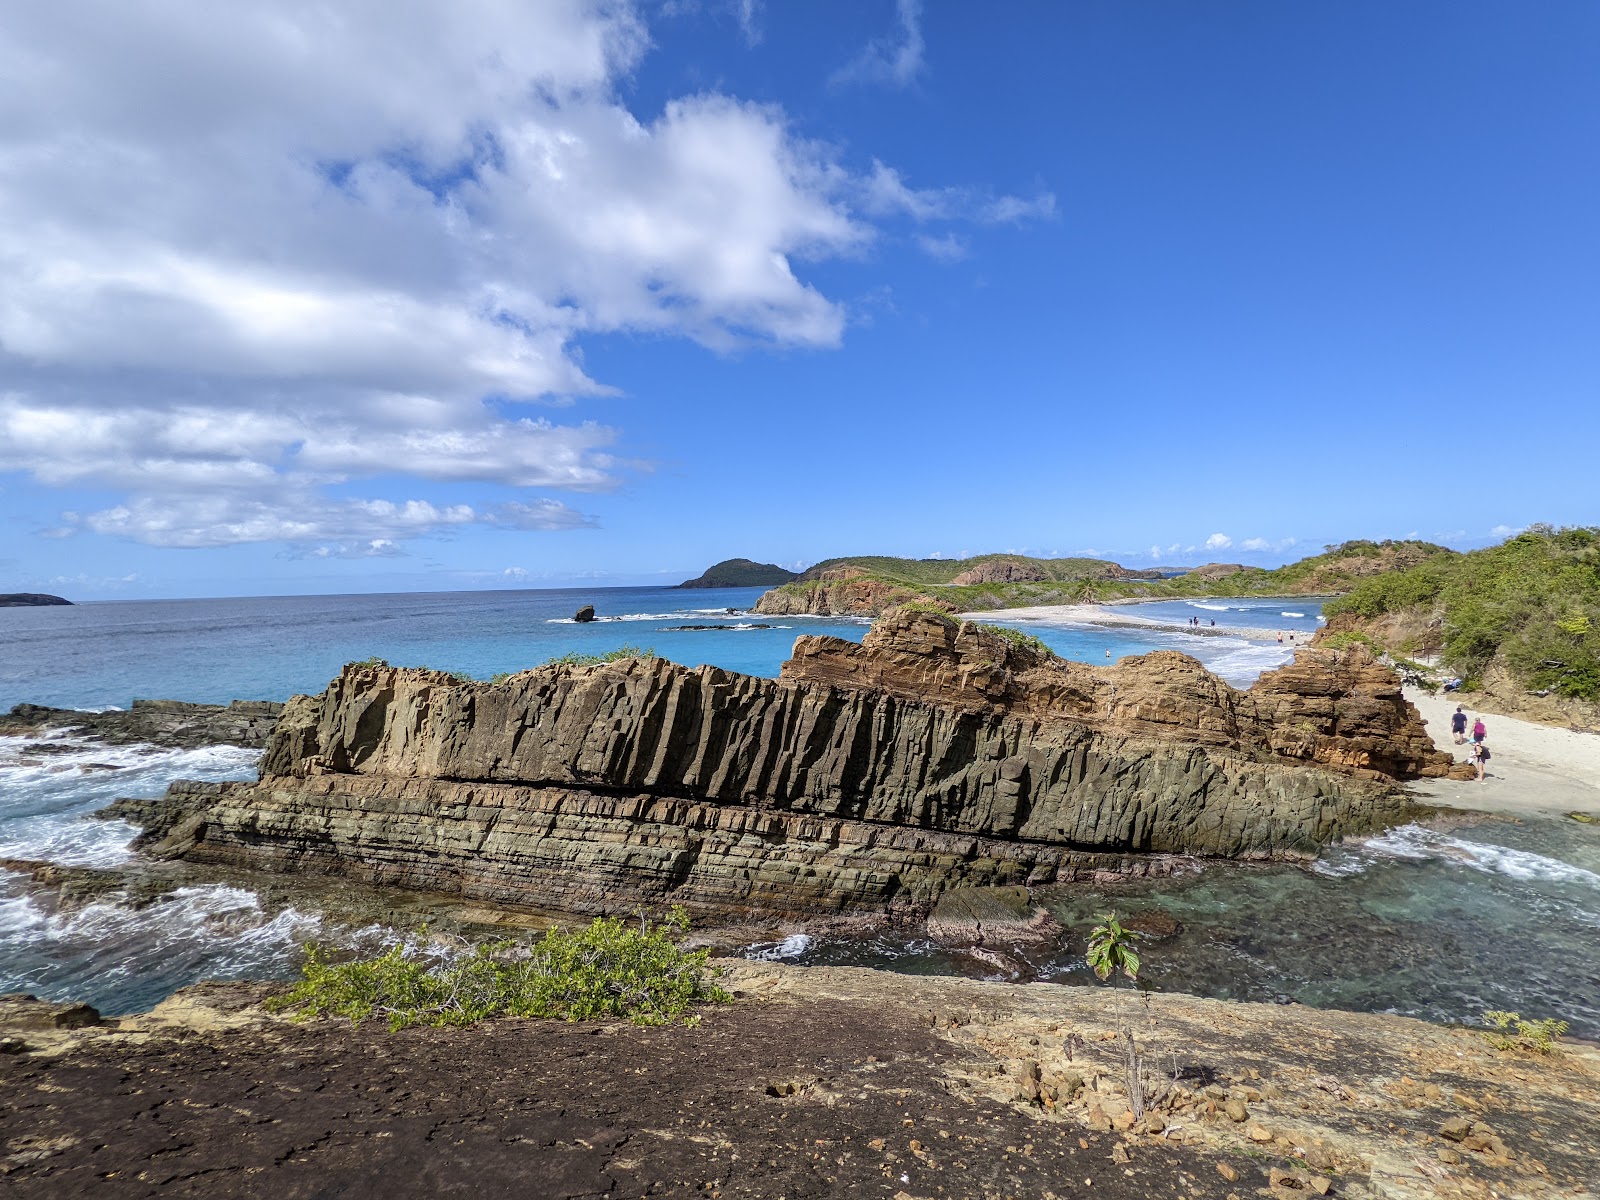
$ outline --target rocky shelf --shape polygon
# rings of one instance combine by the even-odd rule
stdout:
[[[1436,751],[1394,675],[1363,650],[1302,650],[1295,661],[1238,692],[1186,656],[1169,650],[1099,668],[1068,662],[980,627],[905,609],[880,620],[861,645],[830,637],[801,637],[777,681],[649,658],[582,666],[551,664],[490,685],[418,669],[352,664],[319,696],[293,698],[276,724],[256,783],[176,784],[160,801],[119,805],[119,813],[146,826],[142,845],[156,855],[248,869],[320,873],[496,904],[581,913],[620,912],[667,901],[715,915],[882,913],[924,916],[941,893],[960,886],[1029,885],[1169,870],[1186,856],[1308,858],[1331,840],[1394,823],[1410,809],[1399,781],[1448,773],[1452,760]]]
[[[502,1019],[467,1028],[415,1028],[389,1035],[381,1022],[291,1021],[263,1010],[272,985],[208,983],[179,993],[149,1013],[103,1022],[87,1007],[0,996],[0,1172],[15,1197],[436,1195],[470,1185],[478,1194],[563,1196],[800,1196],[1205,1198],[1334,1196],[1353,1200],[1516,1197],[1532,1200],[1590,1194],[1600,1113],[1600,1052],[1570,1041],[1548,1056],[1494,1050],[1478,1033],[1398,1017],[1216,1001],[1160,992],[1147,1005],[1109,988],[1009,985],[848,969],[726,962],[733,1003],[708,1008],[695,1028]],[[1145,1054],[1144,1117],[1131,1111],[1122,1029],[1131,1024]]]

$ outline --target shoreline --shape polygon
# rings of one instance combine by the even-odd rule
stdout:
[[[1467,699],[1454,695],[1432,695],[1408,685],[1403,692],[1421,715],[1436,746],[1464,762],[1468,745],[1456,745],[1449,731],[1451,715],[1459,703],[1470,719],[1481,716],[1485,722],[1491,758],[1484,782],[1443,779],[1412,782],[1410,792],[1425,802],[1447,808],[1514,815],[1562,816],[1575,810],[1600,815],[1600,734],[1575,731],[1473,708]]]
[[[1315,631],[1239,626],[1192,626],[1114,612],[1105,604],[1064,604],[1031,606],[957,614],[959,619],[978,622],[1001,620],[1053,626],[1094,626],[1114,628],[1132,628],[1205,637],[1233,637],[1248,641],[1289,646],[1309,645]],[[1148,601],[1122,601],[1126,604]]]

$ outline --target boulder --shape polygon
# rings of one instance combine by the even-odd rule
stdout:
[[[589,623],[596,621],[596,613],[595,608],[591,605],[586,605],[579,608],[575,613],[574,620],[579,623]]]

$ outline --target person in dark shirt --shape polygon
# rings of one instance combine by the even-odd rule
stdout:
[[[1467,718],[1464,712],[1464,706],[1458,706],[1451,719],[1451,728],[1455,744],[1463,744],[1466,739]]]

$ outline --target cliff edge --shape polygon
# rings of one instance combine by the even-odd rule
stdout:
[[[1099,668],[1068,662],[987,628],[902,609],[877,622],[862,645],[827,637],[801,637],[777,681],[641,658],[582,667],[554,663],[491,685],[417,669],[350,664],[320,696],[291,699],[273,733],[256,783],[177,785],[142,815],[155,853],[247,868],[317,872],[512,905],[575,912],[626,912],[643,903],[677,902],[717,914],[923,912],[942,891],[961,885],[1035,884],[1168,869],[1176,856],[1307,857],[1332,840],[1392,823],[1408,806],[1396,782],[1449,771],[1395,677],[1364,650],[1310,650],[1241,693],[1178,652],[1161,652]]]

